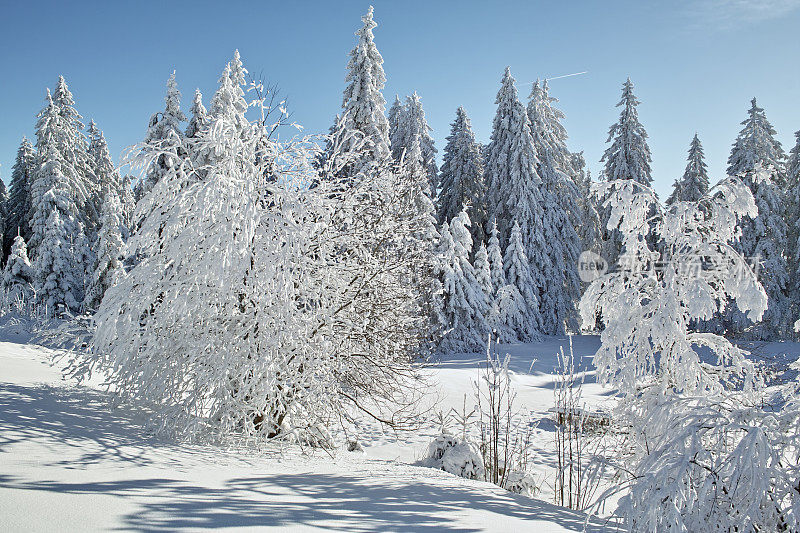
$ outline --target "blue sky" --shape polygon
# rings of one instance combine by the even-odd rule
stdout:
[[[584,150],[591,171],[598,171],[608,127],[617,117],[620,86],[629,75],[641,100],[640,117],[650,135],[656,188],[663,195],[683,170],[689,141],[697,130],[705,147],[713,181],[723,175],[727,154],[754,95],[758,98],[788,151],[800,126],[800,0],[601,1],[541,2],[376,1],[376,43],[385,60],[387,102],[416,90],[420,94],[440,152],[457,106],[465,106],[480,141],[487,142],[495,109],[494,100],[505,65],[510,65],[522,97],[527,97],[531,80],[584,71],[585,75],[551,81],[551,93],[560,99],[572,150]],[[163,107],[164,83],[175,68],[187,111],[196,86],[202,90],[208,103],[225,62],[238,47],[247,68],[280,86],[296,119],[310,133],[326,131],[340,106],[347,58],[368,1],[308,2],[137,2],[15,2],[5,6],[0,29],[0,68],[5,75],[0,87],[0,173],[7,182],[21,135],[33,136],[35,116],[42,106],[45,87],[53,87],[59,73],[64,75],[87,122],[92,117],[105,133],[116,162],[125,147],[142,140],[149,115]]]

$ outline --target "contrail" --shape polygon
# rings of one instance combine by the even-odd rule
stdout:
[[[589,73],[587,72],[589,71],[584,71],[580,72],[564,75],[548,78],[546,78],[547,81],[551,80],[563,78],[580,75]]]
[[[548,81],[563,78],[581,75],[586,74],[589,72],[587,71],[583,71],[581,72],[573,73],[564,75],[547,78],[545,78],[545,81]],[[525,85],[532,84],[535,82],[533,81],[529,82],[526,82],[519,85]]]

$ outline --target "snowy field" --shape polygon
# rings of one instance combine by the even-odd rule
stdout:
[[[253,453],[163,442],[145,435],[141,418],[109,408],[104,392],[96,388],[76,386],[63,380],[57,367],[50,365],[52,351],[20,342],[1,342],[0,351],[0,517],[4,531],[72,531],[121,530],[274,529],[284,531],[336,530],[348,531],[581,531],[585,516],[551,504],[545,487],[540,500],[518,496],[487,483],[466,480],[443,472],[415,465],[437,430],[434,426],[412,434],[383,434],[368,426],[360,437],[365,452],[337,452],[333,458],[319,451],[309,456],[291,448]],[[543,416],[552,405],[553,353],[564,340],[550,339],[542,344],[509,346],[521,403]],[[461,406],[465,392],[470,400],[481,357],[472,355],[447,358],[430,370],[437,410]],[[543,448],[540,478],[546,484],[547,443],[553,438],[546,428],[538,430]],[[580,337],[575,339],[576,353],[588,353],[598,344],[595,337]],[[586,385],[587,398],[601,403],[604,392],[594,384]],[[588,531],[604,531],[602,520],[591,522]],[[533,358],[537,359],[532,373],[528,373]]]

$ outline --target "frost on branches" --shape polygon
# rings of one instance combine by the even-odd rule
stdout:
[[[797,437],[798,410],[791,400],[780,414],[762,406],[768,405],[754,365],[744,351],[717,334],[691,332],[692,321],[710,319],[732,301],[750,321],[758,321],[766,310],[767,296],[742,255],[732,246],[741,217],[756,215],[756,204],[748,187],[735,177],[720,182],[697,202],[676,202],[669,210],[658,208],[656,230],[664,246],[658,253],[648,245],[648,216],[656,194],[649,187],[633,180],[613,181],[599,186],[610,211],[609,227],[619,229],[625,247],[617,269],[597,279],[588,287],[580,306],[583,319],[589,324],[599,312],[608,319],[594,360],[600,380],[615,387],[622,397],[614,421],[629,430],[618,457],[618,468],[627,478],[628,494],[621,499],[617,511],[630,531],[797,530],[799,497],[795,488]]]
[[[255,124],[248,130],[237,91],[225,106],[221,101],[198,141],[216,155],[201,179],[192,171],[188,182],[178,173],[167,173],[152,189],[140,229],[131,238],[131,248],[147,251],[126,275],[108,289],[97,313],[92,366],[108,369],[110,384],[125,398],[150,404],[159,429],[188,437],[240,435],[261,441],[275,437],[327,445],[332,427],[360,413],[393,426],[401,426],[414,405],[416,372],[413,362],[424,342],[426,319],[418,286],[408,283],[426,252],[413,241],[420,230],[420,219],[408,213],[408,194],[389,163],[341,179],[341,170],[364,155],[353,151],[353,139],[330,138],[334,156],[326,160],[318,186],[311,189],[296,188],[291,183],[310,183],[319,149],[310,141],[271,146],[279,156],[278,181],[264,180],[265,166],[274,164],[257,154],[264,141]],[[220,91],[229,92],[231,83],[222,79]],[[347,193],[343,193],[338,179],[348,180]]]

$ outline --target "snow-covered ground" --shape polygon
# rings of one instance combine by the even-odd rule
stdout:
[[[22,342],[21,336],[0,344],[0,520],[4,531],[181,530],[240,528],[289,530],[394,531],[581,531],[584,526],[584,516],[549,503],[548,481],[552,435],[545,423],[537,431],[537,476],[543,486],[540,500],[518,496],[486,483],[467,480],[416,465],[437,430],[432,424],[413,434],[382,433],[367,424],[358,436],[364,453],[339,451],[332,458],[320,450],[308,456],[287,448],[256,453],[172,443],[148,436],[139,417],[121,409],[111,409],[101,389],[76,385],[62,379],[58,368],[50,365],[52,351]],[[568,340],[551,338],[537,344],[500,347],[511,354],[520,405],[544,417],[553,403],[553,375],[556,350]],[[477,377],[481,356],[465,355],[444,359],[429,370],[434,409],[461,408],[466,393],[472,403],[472,383]],[[590,404],[601,404],[608,395],[588,377],[584,395]],[[575,337],[575,354],[587,355],[597,348],[597,337]],[[587,530],[602,531],[604,523],[595,519]]]

